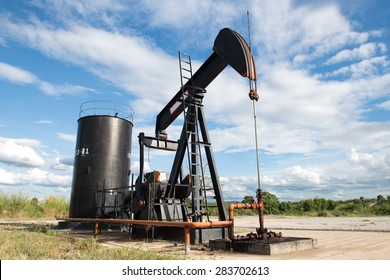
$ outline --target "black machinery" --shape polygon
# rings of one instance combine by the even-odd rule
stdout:
[[[209,219],[210,207],[217,205],[218,220],[225,221],[229,218],[223,204],[223,195],[215,163],[203,108],[203,100],[206,87],[229,65],[235,69],[240,75],[254,81],[256,80],[256,70],[253,56],[245,40],[237,33],[231,29],[225,28],[220,31],[214,42],[214,51],[202,66],[192,75],[191,58],[186,54],[179,52],[179,57],[181,81],[181,88],[157,116],[156,125],[156,137],[147,137],[141,132],[139,136],[140,152],[140,174],[135,187],[135,195],[133,199],[133,209],[134,219],[154,219],[162,221],[185,221],[189,219],[196,222],[201,222]],[[176,152],[169,178],[163,181],[158,170],[144,175],[144,146],[154,148]],[[184,114],[184,122],[180,138],[177,142],[168,140],[164,130],[182,113]],[[198,229],[195,238],[200,242],[212,236],[224,237],[224,229]],[[256,94],[253,90],[252,96]],[[209,175],[206,179],[205,174]]]
[[[87,213],[91,217],[97,217],[122,218],[134,220],[149,220],[165,222],[200,222],[209,221],[211,207],[216,207],[216,213],[218,221],[228,221],[228,216],[223,204],[224,200],[213,154],[211,142],[208,132],[203,107],[204,96],[206,87],[229,65],[238,72],[241,76],[249,78],[250,86],[250,98],[257,101],[258,97],[256,91],[256,69],[254,59],[249,46],[239,34],[228,27],[220,31],[214,42],[213,52],[200,68],[193,74],[190,56],[179,51],[179,58],[181,82],[181,88],[156,117],[155,137],[145,136],[144,132],[139,134],[140,156],[140,173],[135,183],[129,188],[124,185],[108,185],[104,178],[94,184],[102,187],[94,189],[103,194],[96,200],[96,193],[91,194],[92,198],[76,195],[83,192],[84,187],[80,186],[77,178],[92,176],[94,172],[86,166],[80,171],[76,162],[82,160],[86,160],[91,154],[75,157],[75,167],[72,194],[70,217],[80,217]],[[144,147],[170,151],[176,153],[168,179],[165,174],[158,171],[144,173]],[[191,234],[191,243],[203,242],[213,238],[226,238],[226,227],[214,228],[193,228]],[[165,129],[181,114],[185,115],[180,139],[176,141],[168,139]],[[126,134],[131,136],[132,123],[127,122],[119,122],[111,117],[108,121],[119,127],[119,131],[128,130],[120,137],[128,141]],[[157,235],[167,239],[173,237],[175,230],[171,227],[157,227]],[[113,168],[109,167],[111,173],[127,174],[128,169],[122,164]],[[118,138],[113,134],[107,134],[100,129],[96,139],[108,137]],[[134,233],[145,233],[144,228],[134,228]],[[107,195],[114,192],[115,200],[105,199]],[[129,143],[116,143],[127,147],[126,152],[130,151]],[[114,147],[110,146],[112,151],[119,151]],[[82,148],[76,145],[76,150]],[[89,149],[89,153],[94,152]]]

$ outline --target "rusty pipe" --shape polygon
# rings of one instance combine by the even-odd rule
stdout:
[[[94,237],[97,238],[97,231],[99,223],[127,224],[142,225],[150,226],[173,227],[177,227],[184,228],[185,254],[188,254],[190,251],[190,228],[205,228],[224,227],[228,227],[230,233],[233,222],[231,221],[221,221],[195,222],[190,221],[182,222],[172,222],[162,221],[140,220],[114,219],[88,218],[55,218],[58,220],[62,220],[74,222],[87,222],[94,223],[95,225]]]
[[[150,220],[139,220],[117,219],[113,219],[91,218],[55,218],[58,220],[62,220],[74,222],[81,222],[100,223],[123,224],[145,225],[149,226],[166,227],[179,227],[183,228],[187,227],[192,228],[204,228],[223,227],[227,227],[231,225],[231,221],[219,221],[197,222],[188,221],[182,222],[156,221]]]
[[[264,201],[264,195],[261,191],[260,188],[257,192],[257,200],[259,216],[259,224],[260,226],[258,230],[258,233],[262,235],[264,241],[265,240],[267,239],[266,229],[265,231],[264,222],[264,208],[266,207]]]
[[[190,253],[190,227],[185,227],[184,229],[184,233],[185,249],[185,253],[186,255]]]
[[[250,203],[242,203],[236,202],[238,203],[230,204],[229,207],[229,220],[232,223],[228,230],[229,239],[232,240],[236,239],[235,238],[234,231],[234,210],[237,209],[250,209],[254,210],[259,209],[259,214],[261,210],[263,214],[264,204],[262,203],[258,203],[254,202]],[[263,232],[264,230],[264,223],[263,216],[261,218],[263,222],[263,223],[260,223],[260,228],[262,228],[263,226]]]

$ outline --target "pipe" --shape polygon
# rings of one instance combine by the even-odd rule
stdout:
[[[230,204],[229,207],[229,221],[232,223],[228,230],[229,230],[228,236],[229,235],[229,240],[235,240],[236,238],[234,234],[234,210],[237,209],[250,209],[254,210],[258,209],[259,211],[259,215],[260,225],[259,232],[263,237],[264,240],[266,240],[266,235],[264,227],[264,217],[263,215],[264,205],[263,201],[260,196],[260,203],[253,202],[251,203],[240,203],[238,202],[234,204]]]
[[[99,223],[95,223],[94,226],[94,238],[97,238],[99,229]]]
[[[257,200],[259,216],[259,223],[260,227],[258,230],[258,234],[261,234],[264,241],[265,240],[267,239],[266,229],[265,231],[264,224],[264,208],[266,207],[264,203],[264,195],[259,188],[257,191]]]
[[[190,252],[190,227],[185,227],[184,230],[185,247],[185,255],[189,254]]]
[[[190,228],[203,228],[226,227],[228,228],[228,236],[230,240],[234,241],[236,238],[234,234],[234,209],[250,209],[254,210],[258,209],[259,215],[260,228],[257,229],[258,234],[262,235],[263,240],[267,240],[267,234],[264,225],[264,209],[263,194],[259,191],[257,194],[258,203],[254,202],[250,203],[237,203],[229,205],[229,221],[220,221],[194,222],[190,221],[176,222],[165,221],[143,220],[114,219],[90,218],[56,218],[57,220],[61,220],[77,222],[87,222],[94,223],[95,225],[94,237],[96,238],[98,234],[98,227],[99,223],[127,224],[138,225],[165,227],[175,227],[184,228],[185,254],[190,253]]]
[[[190,221],[182,222],[156,221],[152,220],[139,220],[117,219],[113,219],[91,218],[56,218],[57,220],[61,220],[75,222],[81,222],[100,223],[123,224],[146,225],[150,226],[173,227],[179,227],[186,228],[184,227],[195,228],[204,228],[223,227],[227,227],[231,225],[231,221],[222,221],[194,222]]]
[[[94,233],[94,237],[96,238],[98,234],[98,229],[99,223],[125,224],[142,225],[150,226],[169,227],[175,227],[184,228],[185,253],[188,254],[190,251],[190,228],[204,228],[225,227],[229,228],[229,232],[233,230],[231,228],[234,222],[230,221],[221,221],[195,222],[190,221],[182,222],[157,221],[147,220],[139,220],[117,219],[112,219],[90,218],[56,218],[57,220],[61,220],[73,222],[87,222],[95,224]]]

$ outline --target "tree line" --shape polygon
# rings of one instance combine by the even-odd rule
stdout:
[[[332,216],[361,216],[390,215],[390,194],[386,197],[379,195],[374,198],[367,198],[361,197],[357,199],[341,200],[336,200],[321,198],[308,199],[297,201],[279,201],[276,195],[268,192],[264,192],[264,200],[267,204],[266,213],[273,215],[294,215],[317,216],[331,217]],[[241,202],[248,203],[256,199],[252,196],[245,196]],[[248,213],[251,212],[245,209],[241,214]]]

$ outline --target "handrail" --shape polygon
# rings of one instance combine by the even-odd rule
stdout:
[[[93,116],[98,115],[105,115],[118,117],[129,121],[133,123],[134,110],[129,106],[125,104],[111,101],[101,100],[96,100],[92,101],[88,101],[81,104],[80,107],[79,117]]]

